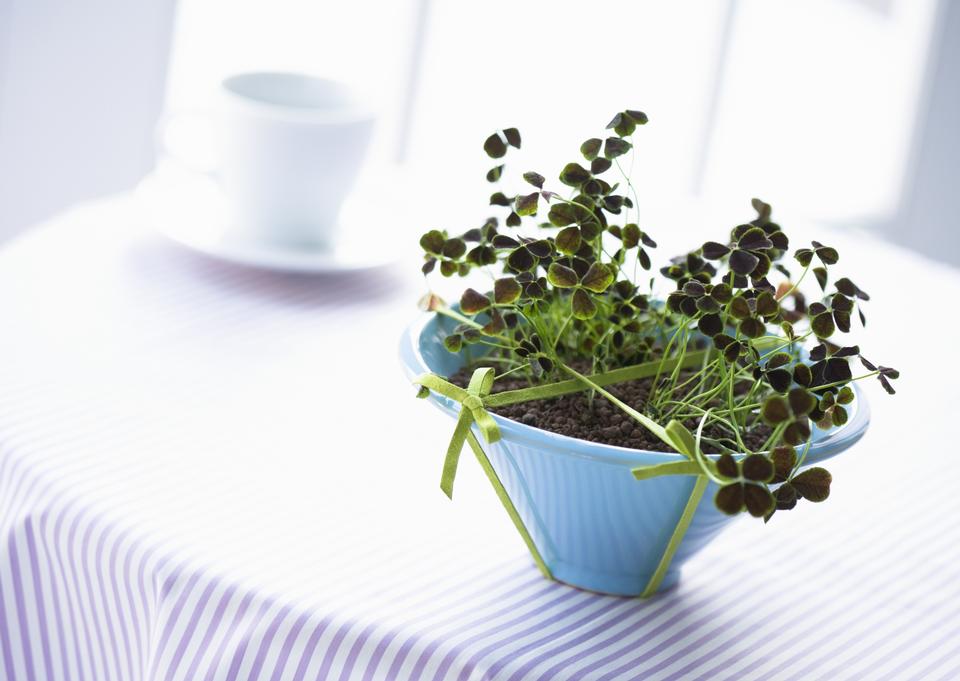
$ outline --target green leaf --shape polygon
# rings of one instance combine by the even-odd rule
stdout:
[[[738,329],[742,335],[748,338],[755,339],[761,337],[766,333],[766,329],[763,323],[758,319],[754,317],[748,317],[740,322]]]
[[[698,322],[698,329],[706,336],[712,337],[722,332],[723,328],[723,324],[721,316],[718,314],[707,314],[702,316]]]
[[[798,364],[794,367],[793,376],[795,382],[802,386],[806,386],[807,387],[811,385],[813,379],[811,370],[806,364]]]
[[[766,457],[760,454],[751,454],[742,461],[741,468],[745,479],[757,482],[768,482],[773,479],[775,470],[773,462]]]
[[[512,251],[508,257],[507,262],[510,267],[519,272],[525,272],[534,268],[537,264],[537,259],[524,247],[522,246]]]
[[[585,288],[596,293],[603,293],[613,282],[615,277],[610,267],[604,264],[594,262],[590,267],[581,280],[581,285]]]
[[[576,286],[579,282],[579,278],[574,270],[555,262],[550,264],[547,274],[547,278],[550,284],[558,288],[571,288]]]
[[[792,359],[790,355],[784,352],[776,352],[768,358],[767,357],[766,368],[770,369],[780,367],[790,363]]]
[[[738,296],[733,298],[730,304],[730,312],[733,317],[739,320],[747,319],[752,316],[752,311],[747,300],[743,296]]]
[[[512,277],[506,277],[495,280],[494,285],[494,302],[502,305],[514,303],[519,297],[522,291],[521,285]]]
[[[812,269],[819,286],[821,290],[825,291],[827,284],[828,278],[828,274],[826,268],[820,267],[816,267]]]
[[[747,509],[751,516],[758,518],[765,516],[773,510],[775,506],[775,501],[768,489],[762,486],[753,484],[744,484],[744,502]]]
[[[631,135],[634,132],[636,125],[635,121],[628,115],[624,113],[617,113],[607,126],[607,130],[613,128],[615,132],[622,137]]]
[[[729,247],[720,243],[712,241],[704,243],[701,250],[704,258],[711,260],[717,260],[727,255],[730,251]]]
[[[484,143],[483,147],[485,152],[492,158],[501,158],[506,154],[507,146],[500,134],[498,132],[489,136]]]
[[[539,194],[537,191],[530,194],[519,196],[516,200],[516,213],[520,216],[529,216],[536,215],[538,206]]]
[[[505,225],[512,227],[516,227],[521,225],[521,219],[519,215],[513,210],[508,216],[505,221]]]
[[[775,501],[777,510],[792,510],[796,505],[798,497],[796,489],[789,483],[785,483],[778,488],[775,493]]]
[[[819,467],[814,467],[800,473],[791,480],[791,484],[802,497],[813,502],[821,502],[825,500],[829,497],[830,487],[832,480],[832,476],[826,469]]]
[[[805,416],[812,412],[816,405],[816,398],[804,388],[795,388],[788,393],[788,399],[792,413],[797,416]]]
[[[569,186],[578,187],[591,179],[591,175],[589,171],[576,163],[568,163],[561,172],[559,178],[561,182]]]
[[[739,467],[734,457],[730,453],[725,453],[717,459],[717,470],[719,474],[727,478],[734,479],[739,479],[740,475]]]
[[[448,335],[444,339],[444,345],[447,350],[453,353],[460,352],[463,344],[463,339],[461,335],[453,333]]]
[[[447,239],[440,253],[445,257],[453,259],[458,259],[464,255],[466,251],[466,243],[463,239],[457,238]]]
[[[490,169],[487,173],[486,178],[488,182],[497,182],[501,178],[504,165],[499,165]]]
[[[636,110],[631,110],[627,109],[624,113],[628,116],[638,125],[644,125],[649,121],[648,116],[644,112]]]
[[[552,205],[548,213],[548,219],[552,225],[559,227],[564,227],[572,224],[576,222],[578,216],[576,207],[568,203],[558,203]]]
[[[460,304],[461,311],[469,315],[473,315],[488,309],[491,305],[491,301],[485,296],[471,288],[466,289],[461,297]]]
[[[613,137],[610,137],[605,140],[604,147],[604,156],[608,159],[613,159],[623,155],[632,148],[631,144],[625,140]]]
[[[772,454],[772,459],[775,469],[774,482],[782,482],[786,481],[796,464],[797,459],[796,454],[796,450],[791,447],[780,446],[775,448]]]
[[[521,138],[519,130],[513,127],[503,130],[503,133],[508,143],[512,146],[518,149],[521,148]]]
[[[530,184],[538,188],[538,189],[542,189],[545,181],[545,178],[541,175],[535,172],[530,171],[523,174],[523,179]]]
[[[715,504],[720,510],[729,515],[735,515],[741,512],[744,506],[744,488],[743,484],[738,482],[720,488],[715,497]]]
[[[490,196],[489,201],[490,205],[495,205],[507,207],[511,206],[511,200],[501,192],[496,192]]]
[[[601,174],[609,170],[612,165],[612,162],[605,158],[599,157],[591,161],[590,170],[592,174],[597,175]]]
[[[591,161],[597,157],[600,151],[602,143],[602,140],[596,138],[592,138],[587,140],[580,146],[580,150],[586,160]]]
[[[822,312],[814,317],[811,323],[811,327],[818,338],[827,338],[835,332],[835,326],[833,318],[830,312]]]
[[[762,291],[756,299],[756,313],[764,317],[772,317],[778,314],[780,310],[780,308],[773,295],[768,291]]]
[[[788,402],[782,397],[775,395],[768,398],[764,403],[761,410],[761,418],[769,425],[774,426],[778,424],[787,422],[791,417],[791,413]]]
[[[525,246],[531,253],[539,258],[548,258],[553,252],[552,246],[550,241],[546,239],[540,239],[538,240],[526,243]]]
[[[582,289],[579,288],[574,291],[571,302],[573,314],[577,319],[584,320],[591,319],[596,313],[597,307],[591,296]]]
[[[622,240],[624,248],[631,248],[636,246],[639,244],[642,234],[637,224],[630,223],[625,225],[622,231]]]
[[[582,241],[581,234],[579,228],[575,226],[563,228],[557,235],[555,241],[557,249],[562,253],[569,255],[575,254],[580,248]]]
[[[816,254],[823,264],[828,265],[837,264],[839,257],[838,252],[832,247],[820,246],[816,248]]]
[[[731,253],[728,261],[730,269],[743,276],[748,276],[754,271],[760,262],[760,258],[756,255],[748,251],[740,249],[736,249]]]
[[[809,425],[805,417],[804,419],[795,421],[789,424],[785,430],[783,435],[784,441],[794,446],[798,446],[806,442],[810,437],[811,433]]]
[[[420,239],[419,244],[426,252],[438,255],[440,254],[446,241],[443,233],[438,230],[431,230],[424,234]]]

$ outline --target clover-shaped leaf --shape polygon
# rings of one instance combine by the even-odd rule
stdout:
[[[573,269],[555,262],[548,267],[547,278],[549,283],[558,288],[572,288],[578,285],[579,281],[579,277]]]
[[[629,136],[634,132],[637,125],[643,125],[647,123],[648,119],[647,115],[642,112],[634,110],[627,110],[616,114],[607,126],[607,129],[613,129],[620,137]]]
[[[870,296],[866,292],[861,289],[848,278],[844,277],[836,281],[834,285],[839,292],[850,298],[857,298],[866,301],[870,300]]]
[[[790,482],[800,496],[812,502],[822,502],[828,498],[832,481],[832,476],[826,469],[819,467],[814,467],[806,470],[795,476]]]
[[[899,378],[900,374],[897,370],[889,367],[877,366],[865,358],[861,356],[860,360],[864,367],[871,371],[878,372],[877,376],[879,381],[886,392],[892,395],[896,392],[889,381]]]
[[[580,281],[581,286],[595,293],[602,293],[614,282],[614,276],[609,267],[599,263],[593,263]]]
[[[612,161],[603,157],[597,157],[591,161],[590,172],[594,175],[599,175],[609,170],[612,166]]]
[[[720,510],[731,515],[739,514],[745,508],[753,517],[763,517],[773,509],[774,499],[764,483],[772,479],[774,472],[774,467],[771,461],[762,455],[754,454],[747,457],[738,464],[730,454],[724,454],[717,460],[717,470],[723,476],[733,481],[720,487],[715,497],[715,503]]]
[[[555,244],[558,251],[567,255],[575,255],[579,250],[582,243],[582,238],[580,229],[574,225],[563,229],[558,233],[555,239]]]
[[[726,361],[731,363],[736,361],[746,350],[746,344],[726,334],[721,333],[714,336],[712,340],[716,348],[721,351],[722,355]]]
[[[539,189],[542,189],[545,181],[545,178],[541,175],[535,172],[530,171],[523,174],[523,178],[525,181]]]
[[[460,305],[461,311],[469,315],[474,315],[488,309],[491,305],[490,299],[471,288],[467,288],[461,296]]]
[[[578,319],[584,320],[592,318],[596,313],[597,307],[591,296],[581,288],[577,288],[574,292],[571,301],[572,309],[574,316]]]
[[[495,132],[486,139],[483,146],[485,152],[492,158],[501,158],[506,154],[507,146],[505,139],[500,132]]]
[[[520,216],[529,216],[536,215],[538,207],[539,196],[539,192],[534,192],[530,194],[518,196],[516,200],[515,212]]]
[[[522,287],[514,277],[506,277],[495,280],[494,285],[494,302],[499,305],[506,305],[511,304],[519,298],[522,292]]]
[[[438,255],[440,254],[446,241],[446,238],[444,234],[438,230],[431,230],[423,235],[420,240],[420,245],[426,252]]]
[[[604,157],[610,160],[621,156],[629,151],[633,147],[630,143],[622,139],[614,137],[608,137],[604,143]]]
[[[559,178],[562,183],[574,187],[578,187],[591,179],[592,175],[588,170],[576,163],[568,163],[561,172]]]
[[[817,241],[812,241],[813,249],[806,248],[798,249],[795,253],[795,258],[805,267],[809,266],[814,255],[825,265],[832,265],[839,261],[839,257],[838,252],[834,248],[826,246]]]
[[[799,387],[790,390],[786,397],[775,395],[768,397],[764,402],[761,408],[761,418],[770,426],[786,425],[783,435],[784,441],[791,445],[796,446],[808,440],[811,433],[808,416],[816,405],[816,400],[805,388]]]
[[[582,154],[587,161],[595,160],[600,152],[603,141],[597,138],[592,138],[587,140],[581,145],[580,150]]]

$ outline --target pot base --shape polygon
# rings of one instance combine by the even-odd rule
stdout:
[[[635,598],[641,595],[647,584],[639,582],[636,576],[606,573],[588,569],[580,565],[559,561],[550,561],[548,566],[554,579],[566,585],[583,590],[604,595]],[[676,587],[679,583],[681,571],[677,569],[668,570],[655,595],[660,594]]]

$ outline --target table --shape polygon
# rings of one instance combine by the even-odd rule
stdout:
[[[953,359],[929,341],[940,300],[950,309],[960,297],[959,274],[853,231],[831,235],[843,255],[867,267],[856,283],[873,294],[869,356],[901,368],[900,395],[890,398],[870,384],[873,426],[858,448],[830,463],[835,481],[831,501],[775,517],[768,527],[745,518],[689,563],[678,588],[650,601],[599,596],[542,580],[478,469],[465,458],[453,504],[437,488],[441,459],[453,424],[418,400],[397,367],[395,346],[422,289],[415,265],[373,277],[315,278],[252,271],[203,259],[151,234],[128,196],[76,208],[3,250],[0,264],[0,678],[19,679],[365,679],[944,679],[960,677],[960,497],[953,486],[957,470],[951,427],[958,405]]]

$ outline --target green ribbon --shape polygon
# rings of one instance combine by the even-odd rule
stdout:
[[[413,382],[457,401],[462,405],[454,433],[446,453],[440,485],[445,494],[452,499],[453,488],[460,457],[464,444],[469,444],[500,501],[531,554],[535,563],[545,577],[552,580],[552,575],[513,503],[479,442],[471,430],[471,426],[475,423],[486,441],[492,444],[501,438],[498,426],[486,408],[485,401],[492,388],[495,374],[493,368],[482,368],[475,371],[466,389],[461,388],[433,374],[425,374]]]
[[[474,372],[466,390],[454,385],[433,374],[427,374],[418,378],[415,382],[451,399],[458,401],[462,406],[454,432],[445,456],[440,486],[444,493],[452,500],[453,488],[460,456],[472,425],[476,424],[487,443],[494,443],[500,439],[500,431],[491,414],[487,412],[484,403],[484,398],[489,395],[493,385],[495,374],[494,368],[480,368]]]
[[[499,429],[488,409],[538,399],[546,399],[589,389],[595,389],[688,459],[687,460],[639,467],[631,470],[638,481],[665,475],[696,475],[697,479],[656,569],[641,595],[644,599],[656,593],[690,524],[708,483],[697,460],[700,453],[695,438],[682,424],[674,420],[663,427],[627,405],[605,390],[603,386],[655,375],[679,365],[684,368],[694,367],[709,359],[710,350],[687,353],[678,360],[659,360],[585,377],[569,367],[563,367],[573,378],[569,380],[491,395],[495,374],[494,368],[480,368],[474,372],[466,389],[457,386],[434,374],[424,374],[413,382],[462,404],[455,429],[446,453],[441,478],[441,489],[451,500],[459,461],[464,444],[469,444],[507,512],[544,576],[553,578],[550,572],[489,460],[470,428],[476,424],[486,443],[496,443],[501,437]]]

